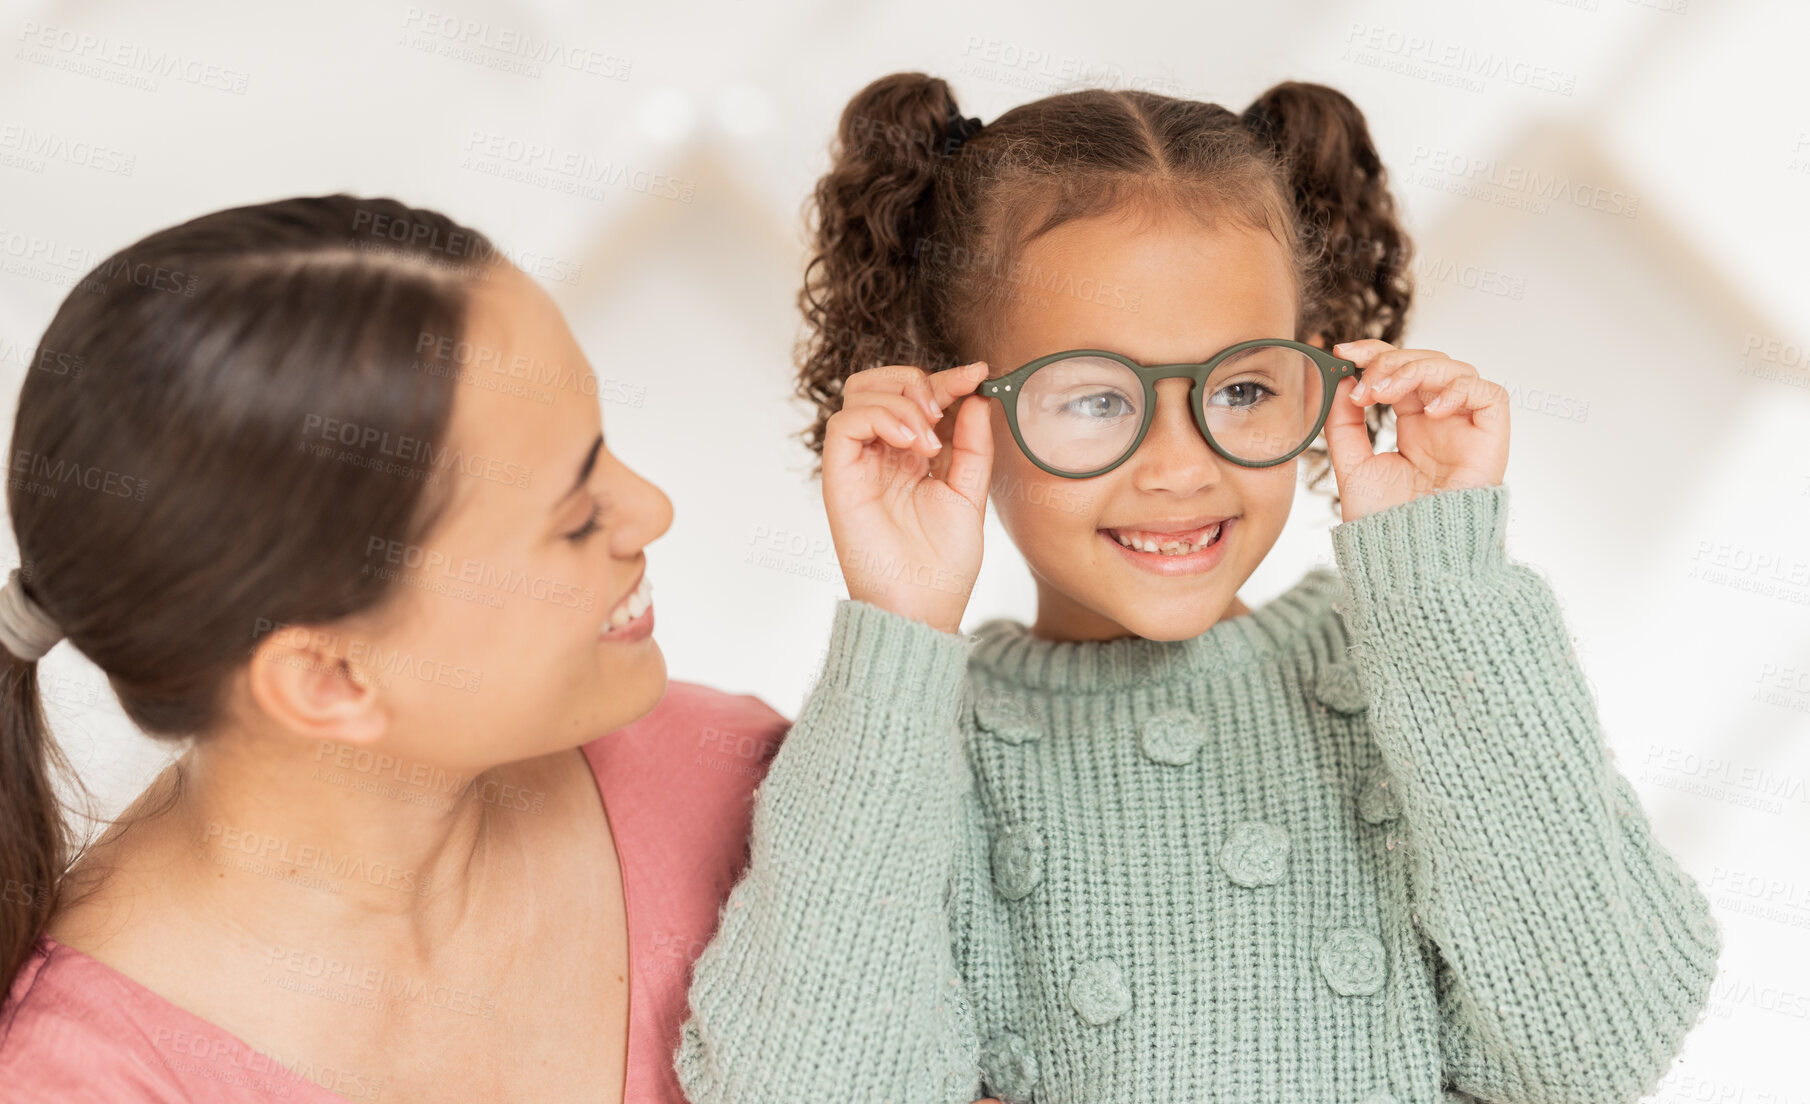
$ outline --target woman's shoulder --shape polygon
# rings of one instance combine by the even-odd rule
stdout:
[[[631,1014],[647,1025],[631,1031],[631,1083],[640,1087],[639,1099],[683,1099],[670,1058],[679,1044],[691,966],[715,932],[722,906],[747,863],[755,793],[790,723],[756,697],[675,680],[649,715],[584,745],[618,845],[630,918],[632,967]]]
[[[641,718],[583,745],[595,771],[650,770],[663,779],[718,784],[726,778],[744,778],[761,775],[791,723],[757,696],[727,692],[703,685],[672,680],[656,707]]]
[[[652,712],[583,746],[625,856],[650,860],[648,866],[629,873],[642,881],[691,876],[690,886],[672,885],[672,893],[703,900],[728,891],[728,884],[745,859],[756,791],[790,723],[757,697],[674,680]]]
[[[660,702],[651,713],[634,724],[650,723],[669,725],[730,724],[751,730],[783,731],[790,723],[756,695],[730,692],[699,684],[675,680],[670,682]]]
[[[0,1012],[0,1079],[18,1099],[53,1104],[94,1101],[174,1102],[190,1100],[175,1062],[182,1057],[178,1037],[190,1034],[180,1010],[148,1000],[119,974],[92,958],[47,937],[41,938],[15,978]]]

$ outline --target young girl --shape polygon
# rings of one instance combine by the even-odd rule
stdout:
[[[845,109],[834,166],[816,189],[816,250],[803,299],[812,328],[802,386],[817,402],[825,501],[851,595],[838,609],[823,673],[761,789],[748,868],[697,966],[676,1066],[692,1101],[967,1102],[983,1090],[1006,1102],[1261,1101],[1326,1104],[1632,1101],[1654,1088],[1705,1005],[1721,938],[1702,893],[1655,841],[1634,792],[1613,765],[1554,594],[1539,573],[1505,556],[1507,393],[1444,352],[1396,347],[1409,303],[1408,248],[1361,113],[1330,87],[1278,84],[1243,112],[1141,92],[1077,91],[1018,107],[989,124],[963,118],[944,81],[903,73],[870,84]],[[1302,454],[1330,464],[1338,488],[1334,559],[1255,610],[1237,596],[1286,523]],[[1036,623],[992,622],[956,635],[977,566],[987,490],[1037,583]],[[1399,451],[1373,452],[1383,404],[1394,408]],[[1255,340],[1297,339],[1338,359]],[[1328,452],[1301,452],[1323,420]],[[1134,365],[1216,364],[1141,375]]]

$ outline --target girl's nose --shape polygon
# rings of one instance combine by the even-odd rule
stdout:
[[[1157,381],[1158,401],[1148,434],[1131,460],[1139,489],[1155,493],[1191,494],[1217,484],[1222,476],[1222,458],[1212,450],[1195,421],[1189,400],[1192,381],[1185,377]]]

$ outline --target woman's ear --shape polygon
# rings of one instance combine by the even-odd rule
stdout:
[[[245,673],[244,688],[253,703],[277,725],[305,739],[366,746],[382,738],[388,724],[380,698],[381,675],[359,662],[369,647],[338,630],[321,626],[283,625],[257,643]]]

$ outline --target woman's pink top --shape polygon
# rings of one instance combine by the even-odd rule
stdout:
[[[690,965],[715,932],[719,910],[747,860],[753,793],[789,724],[759,699],[672,681],[659,705],[643,719],[584,745],[614,838],[624,884],[631,970],[626,1099],[635,1104],[684,1104],[671,1061],[685,1017]],[[361,1073],[284,1065],[83,953],[45,936],[19,973],[0,1012],[0,1100],[34,1104],[136,1104],[147,1101],[195,1104],[266,1104],[273,1100],[312,1104],[384,1099],[382,1079]]]

